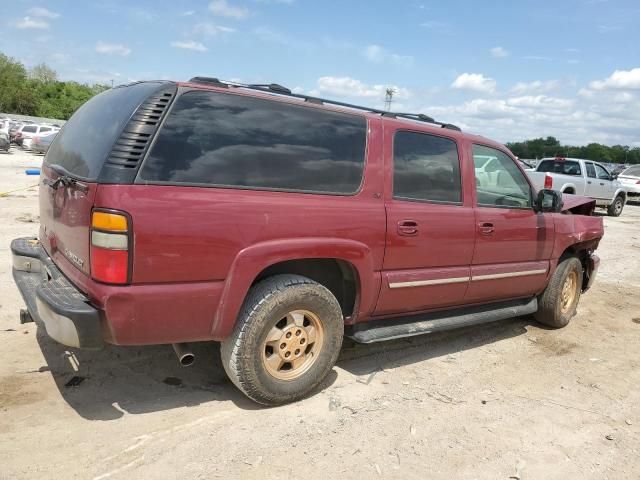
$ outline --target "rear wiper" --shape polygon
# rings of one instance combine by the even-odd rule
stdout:
[[[59,165],[55,164],[48,165],[55,173],[59,175],[55,181],[50,181],[52,180],[46,178],[43,180],[43,184],[53,189],[53,190],[57,190],[60,186],[67,187],[72,187],[76,188],[85,194],[89,190],[87,185],[80,182],[74,177],[63,167]]]

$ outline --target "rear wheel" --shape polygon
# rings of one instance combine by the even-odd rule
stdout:
[[[334,295],[323,286],[305,277],[297,275],[277,275],[263,280],[251,289],[244,304],[233,332],[221,345],[221,355],[224,368],[232,382],[252,400],[265,405],[279,405],[297,400],[305,396],[321,383],[336,362],[341,348],[344,328],[341,309]]]
[[[569,257],[560,262],[550,281],[545,290],[539,299],[539,307],[538,311],[535,315],[536,320],[543,324],[553,328],[561,328],[567,325],[571,319],[576,313],[579,300],[582,289],[583,272],[582,265],[579,259],[575,257]]]
[[[618,195],[613,202],[613,203],[608,206],[607,210],[609,216],[618,217],[622,213],[624,206],[624,198],[622,195]]]

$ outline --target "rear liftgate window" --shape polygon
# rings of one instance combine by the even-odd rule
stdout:
[[[98,176],[107,157],[119,135],[135,110],[142,102],[162,85],[156,82],[145,82],[110,89],[94,97],[79,108],[64,126],[53,142],[47,154],[45,164],[58,164],[75,176],[89,180],[95,180]]]
[[[352,194],[358,191],[362,180],[366,140],[366,121],[362,117],[237,95],[192,90],[177,99],[141,171],[138,182],[187,184],[345,194]]]

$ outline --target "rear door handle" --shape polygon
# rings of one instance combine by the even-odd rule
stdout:
[[[494,233],[495,229],[494,224],[490,222],[480,222],[478,225],[479,228],[479,232],[483,235],[490,235]]]
[[[404,220],[398,222],[397,227],[397,231],[399,235],[406,236],[412,236],[417,235],[418,231],[418,225],[416,221],[410,220]]]

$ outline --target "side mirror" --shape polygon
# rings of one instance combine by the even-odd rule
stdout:
[[[546,212],[557,213],[562,211],[563,205],[562,193],[554,190],[547,189],[543,189],[538,192],[535,204],[535,210],[538,212]]]

